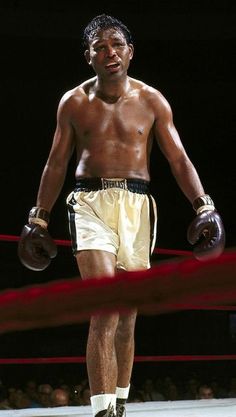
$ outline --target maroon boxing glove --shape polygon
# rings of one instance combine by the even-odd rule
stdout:
[[[23,265],[32,270],[37,271],[41,271],[45,269],[50,265],[51,259],[57,255],[57,248],[53,240],[49,234],[46,228],[49,220],[49,214],[46,210],[37,207],[33,207],[29,214],[29,224],[26,224],[23,229],[20,238],[18,246],[18,255],[20,260]]]
[[[57,248],[53,240],[46,229],[34,223],[25,225],[23,229],[21,234],[20,239],[18,246],[18,255],[20,260],[23,265],[32,270],[37,271],[41,271],[45,269],[50,265],[51,259],[57,255]]]
[[[188,228],[187,235],[188,240],[190,244],[195,245],[193,251],[195,257],[199,260],[203,260],[215,258],[222,254],[224,250],[225,246],[225,232],[224,228],[223,223],[219,214],[215,209],[213,201],[211,199],[208,195],[204,195],[193,202],[193,208],[196,210],[197,214],[196,218],[193,220]]]

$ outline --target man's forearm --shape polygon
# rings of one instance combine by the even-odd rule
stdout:
[[[50,212],[56,201],[60,193],[63,186],[66,174],[66,169],[62,169],[62,167],[53,167],[53,168],[48,165],[46,165],[43,172],[41,179],[38,193],[37,198],[37,206],[42,207],[49,212]]]
[[[205,192],[197,172],[194,166],[191,161],[187,158],[183,158],[182,160],[177,163],[171,165],[171,169],[174,176],[180,188],[185,195],[191,203],[198,197],[204,194]]]

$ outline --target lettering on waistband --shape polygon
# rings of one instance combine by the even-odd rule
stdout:
[[[127,185],[127,181],[126,179],[122,179],[118,180],[119,179],[113,179],[101,178],[102,183],[102,187],[103,189],[112,188],[120,188],[126,190],[128,189]]]

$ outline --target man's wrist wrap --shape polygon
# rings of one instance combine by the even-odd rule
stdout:
[[[38,207],[36,206],[31,209],[29,213],[29,217],[28,220],[30,224],[35,223],[33,224],[37,224],[45,228],[47,228],[50,218],[50,213],[46,210],[44,208]]]
[[[214,202],[213,201],[209,195],[206,194],[197,198],[193,201],[193,209],[196,211],[197,215],[203,212],[204,211],[211,211],[215,210]]]

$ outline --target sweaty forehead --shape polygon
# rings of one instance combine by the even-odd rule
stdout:
[[[96,42],[106,41],[111,39],[113,40],[117,39],[121,40],[126,41],[126,39],[124,35],[121,30],[114,28],[107,28],[109,29],[104,29],[97,32],[92,38],[90,43],[93,44],[98,43]]]

